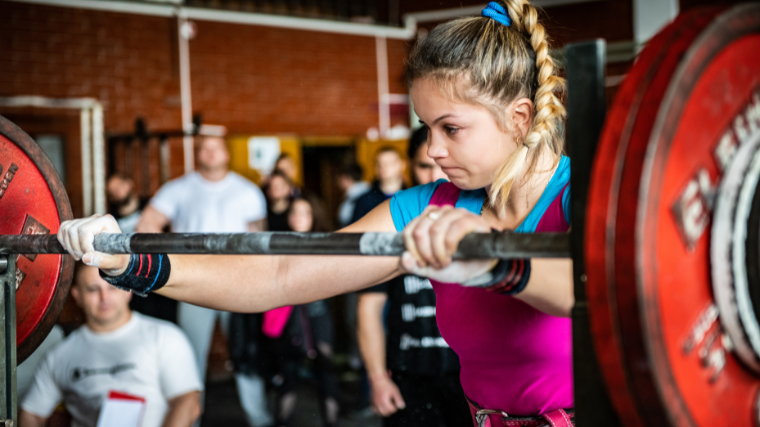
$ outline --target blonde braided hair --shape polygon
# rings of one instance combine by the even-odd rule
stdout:
[[[513,24],[508,27],[488,17],[474,17],[462,18],[437,26],[413,48],[407,64],[406,79],[410,88],[415,79],[432,77],[450,89],[453,97],[483,105],[489,109],[503,130],[507,129],[503,112],[505,107],[519,97],[533,100],[533,117],[531,125],[524,139],[516,138],[519,146],[503,163],[494,176],[490,198],[491,205],[503,210],[517,174],[525,167],[524,174],[534,173],[539,156],[544,149],[549,149],[557,163],[564,148],[563,123],[566,113],[559,96],[564,90],[564,79],[558,77],[556,67],[551,57],[545,28],[538,20],[538,11],[526,0],[502,0],[501,4],[506,8]]]

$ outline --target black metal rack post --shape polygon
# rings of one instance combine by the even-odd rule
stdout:
[[[0,349],[3,359],[0,363],[0,380],[3,384],[0,388],[0,426],[11,427],[17,424],[16,350],[16,278],[15,255],[0,255]]]
[[[586,293],[586,282],[584,248],[585,218],[588,190],[593,162],[606,113],[606,102],[604,89],[606,44],[603,39],[570,44],[565,47],[565,67],[568,91],[567,141],[572,162],[571,176],[572,190],[572,223],[571,242],[573,265],[575,304],[572,311],[573,339],[574,390],[576,410],[575,419],[577,427],[595,426],[618,427],[620,422],[609,398],[599,367],[592,340]]]

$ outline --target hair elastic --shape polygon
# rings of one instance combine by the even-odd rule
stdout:
[[[491,2],[482,10],[481,14],[482,16],[490,18],[508,27],[511,26],[512,21],[511,20],[506,9],[503,6],[496,2]]]

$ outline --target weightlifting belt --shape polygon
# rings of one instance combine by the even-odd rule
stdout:
[[[505,411],[481,408],[467,397],[468,404],[473,421],[474,427],[574,427],[574,411],[571,410],[559,409],[537,416],[529,417],[515,417],[509,416]]]

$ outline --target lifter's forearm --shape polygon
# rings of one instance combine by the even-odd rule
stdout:
[[[223,256],[169,255],[172,267],[168,283],[158,292],[168,297],[206,307],[237,312],[261,312],[282,306],[306,303],[365,288],[399,275],[398,257],[327,256]],[[394,230],[388,200],[357,222],[341,232],[386,232]]]
[[[548,314],[560,317],[570,317],[574,302],[572,259],[543,259],[533,258],[531,262],[531,276],[525,289],[519,293],[515,297]]]
[[[306,303],[365,288],[398,275],[398,260],[393,257],[299,256],[240,256],[170,255],[171,274],[166,285],[157,292],[170,298],[206,307],[236,312],[261,312],[282,306]]]

